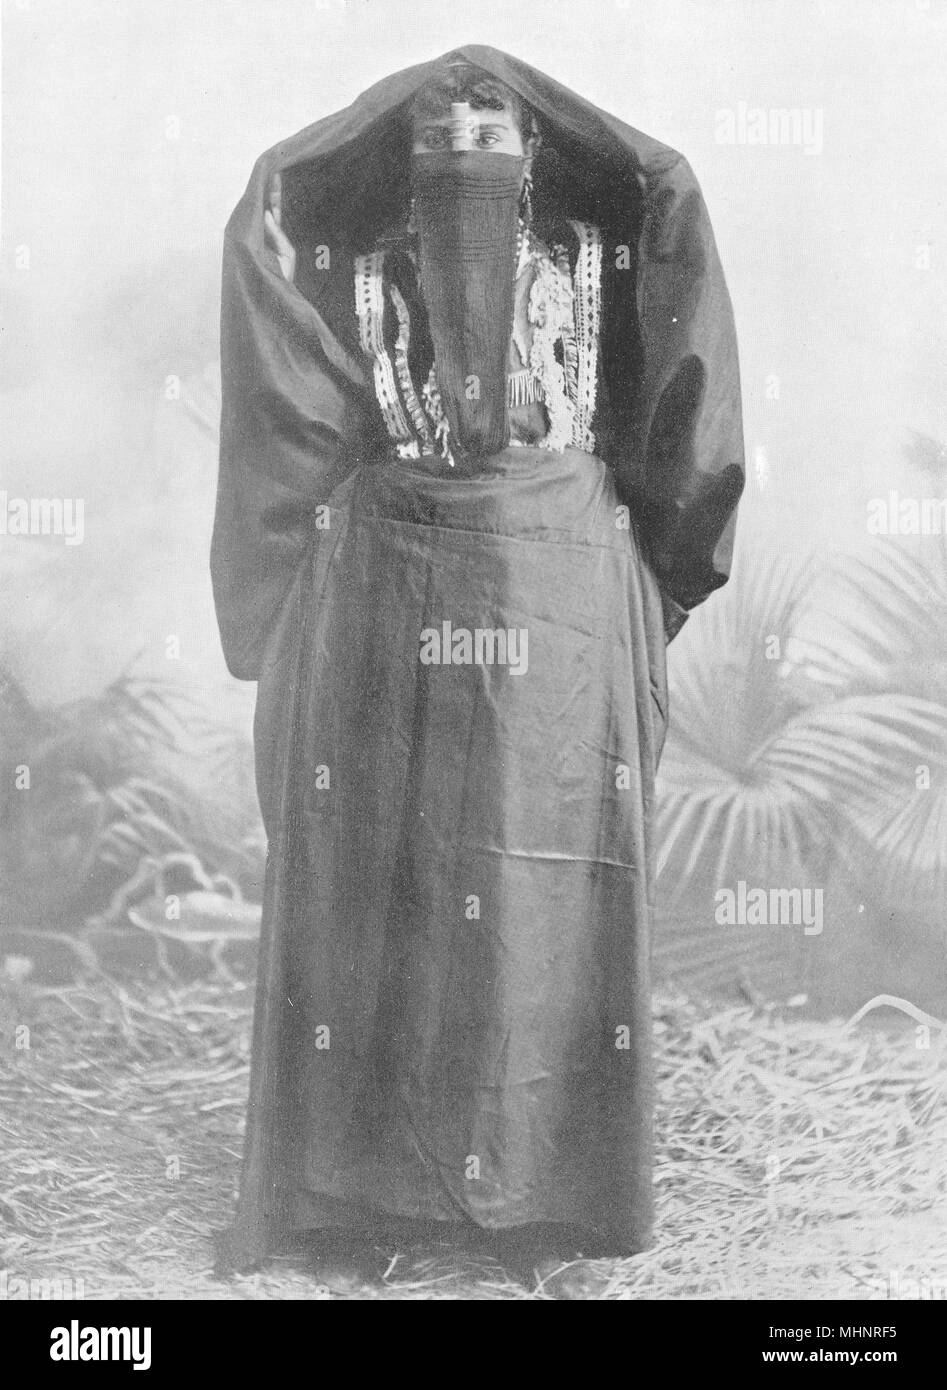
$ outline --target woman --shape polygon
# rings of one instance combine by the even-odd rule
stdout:
[[[653,781],[666,726],[665,645],[694,605],[725,581],[743,472],[737,362],[729,303],[699,191],[684,160],[518,62],[477,46],[386,79],[351,106],[264,155],[228,228],[224,266],[222,455],[212,566],[224,649],[234,675],[259,681],[256,734],[258,780],[269,850],[246,1154],[230,1263],[255,1264],[290,1230],[357,1232],[374,1240],[410,1220],[453,1233],[491,1232],[497,1252],[517,1264],[640,1251],[650,1241],[652,1096],[648,965],[653,883]]]

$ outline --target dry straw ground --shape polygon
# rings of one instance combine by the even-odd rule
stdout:
[[[876,1009],[855,1024],[812,1022],[792,1009],[705,1006],[665,996],[655,1006],[660,1081],[657,1244],[646,1254],[608,1264],[607,1298],[884,1298],[886,1288],[947,1298],[947,1032],[934,1028],[927,1048],[919,1047],[914,1023],[892,1009]],[[53,990],[9,982],[2,998],[2,1109],[0,1113],[0,1267],[9,1277],[82,1280],[86,1298],[313,1299],[333,1297],[302,1255],[276,1260],[265,1272],[226,1283],[213,1278],[210,1232],[227,1223],[236,1179],[247,1077],[251,991],[237,983],[123,986],[102,980]],[[399,1251],[385,1280],[350,1291],[349,1297],[431,1299],[543,1298],[485,1260],[431,1248]]]

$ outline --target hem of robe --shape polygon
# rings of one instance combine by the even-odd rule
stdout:
[[[536,1225],[566,1226],[584,1230],[606,1243],[616,1257],[639,1254],[653,1245],[652,1228],[635,1236],[619,1237],[605,1222],[591,1222],[585,1212],[574,1216],[564,1213],[560,1202],[547,1206],[541,1204],[513,1220],[491,1220],[485,1216],[454,1210],[433,1214],[429,1211],[405,1212],[401,1206],[397,1211],[378,1205],[339,1198],[327,1193],[297,1187],[288,1203],[288,1225],[285,1232],[286,1240],[302,1232],[342,1227],[384,1229],[386,1223],[413,1220],[443,1227],[445,1234],[456,1234],[463,1230],[494,1232],[519,1230]]]

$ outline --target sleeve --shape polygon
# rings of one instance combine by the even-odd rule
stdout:
[[[211,552],[211,575],[223,649],[230,672],[241,679],[258,679],[267,638],[296,575],[319,536],[313,525],[314,511],[357,464],[366,446],[367,417],[364,369],[331,324],[348,310],[355,320],[350,261],[340,247],[330,246],[316,303],[298,283],[287,283],[263,237],[264,198],[270,171],[264,160],[259,161],[246,193],[229,221],[224,242],[221,325],[222,414],[217,502]]]
[[[627,420],[627,438],[616,470],[620,490],[633,502],[665,603],[666,630],[670,638],[681,628],[688,611],[725,583],[730,571],[737,504],[743,489],[745,472],[738,352],[731,305],[702,194],[685,159],[677,156],[645,172],[643,219],[636,263],[635,313],[637,321],[636,364]]]

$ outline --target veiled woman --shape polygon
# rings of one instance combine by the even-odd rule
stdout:
[[[258,782],[269,846],[246,1148],[238,1212],[226,1256],[237,1267],[253,1266],[295,1230],[327,1250],[341,1231],[374,1242],[405,1238],[412,1222],[468,1240],[479,1236],[518,1264],[639,1252],[652,1227],[649,937],[654,885],[654,779],[668,718],[664,647],[692,608],[726,580],[743,466],[737,359],[730,306],[700,192],[684,159],[516,60],[472,46],[398,74],[262,157],[227,229],[223,297],[223,413],[220,484],[212,563],[223,646],[234,675],[259,681],[256,732]]]

